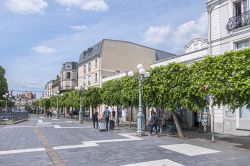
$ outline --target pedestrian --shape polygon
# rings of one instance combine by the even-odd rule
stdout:
[[[92,117],[93,125],[93,130],[97,129],[96,130],[99,128],[98,127],[98,113],[96,109],[95,109],[94,113]]]
[[[122,115],[122,113],[121,109],[118,109],[117,115],[118,117],[117,121],[118,119],[117,124],[119,126]]]
[[[154,111],[150,112],[152,113],[150,121],[150,135],[152,135],[152,133],[154,130],[155,128],[156,136],[158,134],[157,125],[158,121],[158,117],[157,117],[155,112]]]
[[[106,127],[106,131],[110,130],[109,129],[108,127],[109,125],[110,111],[108,109],[108,107],[105,107],[105,109],[103,113],[103,115],[105,119]]]
[[[49,110],[50,117],[52,117],[52,109]]]
[[[112,119],[115,119],[115,115],[116,113],[113,107],[111,114],[112,114]]]

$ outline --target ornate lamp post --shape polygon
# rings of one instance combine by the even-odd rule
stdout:
[[[82,99],[84,91],[85,89],[85,91],[88,90],[88,87],[84,87],[84,88],[83,90],[83,86],[79,86],[81,87],[75,87],[75,89],[80,91],[80,104],[79,119],[79,123],[82,124],[83,124],[83,118],[82,103]]]
[[[138,136],[142,136],[146,134],[145,133],[144,128],[145,130],[144,121],[144,117],[145,117],[142,111],[142,91],[141,93],[142,82],[143,78],[151,76],[150,75],[150,73],[145,71],[145,69],[144,69],[142,64],[138,64],[137,67],[138,72],[139,74],[138,78],[139,82],[139,90],[138,88],[139,94],[139,108],[137,116],[137,134]],[[127,76],[134,77],[134,73],[133,71],[129,71]]]

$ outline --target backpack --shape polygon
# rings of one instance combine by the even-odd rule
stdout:
[[[110,113],[108,110],[105,110],[104,113],[104,117],[107,118],[109,117]]]

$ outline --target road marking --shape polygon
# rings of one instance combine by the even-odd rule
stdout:
[[[185,166],[181,164],[180,164],[168,159],[164,159],[162,160],[158,160],[150,161],[146,162],[136,163],[125,165],[122,166]]]
[[[56,150],[69,149],[82,148],[89,147],[100,146],[98,144],[94,143],[85,143],[87,144],[74,145],[64,146],[60,146],[54,147],[52,148]]]
[[[44,117],[40,117],[38,118],[44,119]]]
[[[51,125],[51,123],[47,122],[43,122],[43,120],[41,119],[39,119],[37,125]]]
[[[5,128],[31,128],[33,126],[8,126],[6,127],[2,127]]]
[[[17,150],[1,151],[0,150],[0,155],[6,154],[25,153],[30,152],[45,151],[49,154],[48,155],[54,156],[55,160],[61,160],[57,158],[60,158],[58,154],[55,154],[55,150],[71,149],[82,148],[99,146],[97,143],[121,142],[130,141],[136,141],[141,140],[143,139],[132,135],[130,134],[132,133],[121,134],[117,134],[124,137],[127,137],[124,139],[117,139],[105,140],[87,141],[81,143],[83,144],[75,145],[71,145],[61,146],[51,147],[48,143],[47,139],[40,133],[37,127],[34,127],[33,129],[38,138],[42,144],[45,148],[24,149]]]
[[[66,123],[72,123],[72,121],[66,121]]]
[[[114,142],[118,142],[133,141],[141,140],[143,139],[135,136],[130,135],[132,134],[127,133],[125,134],[117,134],[124,137],[128,137],[125,139],[115,139],[107,140],[103,140],[89,141],[83,142],[83,144],[90,143],[103,143]]]
[[[79,128],[93,128],[89,126],[81,127],[62,127],[59,125],[53,125],[55,129],[56,127],[58,129],[59,128],[66,129]]]
[[[164,145],[158,146],[172,151],[173,151],[183,154],[190,156],[204,155],[205,154],[219,153],[221,151],[218,151],[206,148],[201,147],[188,144],[175,144],[173,145]]]
[[[45,151],[45,148],[35,148],[31,149],[27,149],[13,150],[4,151],[0,151],[0,155],[13,154],[21,153],[34,152],[38,152]]]
[[[55,121],[61,120],[59,119],[51,119]]]
[[[133,136],[130,134],[117,134],[128,138],[124,139],[119,139],[103,140],[87,141],[82,142],[82,144],[76,145],[60,146],[54,147],[52,148],[56,150],[63,149],[69,149],[82,148],[89,147],[100,146],[96,143],[98,143],[119,142],[131,141],[135,141],[142,140],[142,139],[135,136]]]

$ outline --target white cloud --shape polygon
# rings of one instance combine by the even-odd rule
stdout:
[[[109,8],[108,4],[104,1],[106,0],[56,0],[57,3],[63,6],[65,6],[69,8],[70,7],[77,7],[81,9],[81,10],[92,11],[97,11],[95,12],[101,11],[103,12],[108,10]]]
[[[207,38],[208,28],[207,17],[207,13],[203,13],[197,20],[192,20],[184,23],[180,25],[176,28],[172,28],[171,29],[169,25],[163,26],[153,26],[149,27],[147,31],[143,34],[143,41],[148,44],[155,45],[165,43],[170,43],[171,45],[172,51],[180,53],[180,52],[184,50],[184,46],[188,44],[188,42],[195,38]]]
[[[207,38],[208,25],[207,20],[207,13],[205,13],[201,15],[201,17],[197,20],[193,20],[185,23],[179,26],[175,31],[173,35],[174,35],[173,40],[178,46],[182,46],[182,47],[187,44],[188,44],[188,42],[194,38]]]
[[[82,25],[70,25],[70,27],[69,25],[70,29],[80,31],[88,28],[86,27],[88,26]]]
[[[153,44],[159,44],[165,41],[167,36],[168,36],[171,31],[171,29],[169,25],[165,25],[167,26],[153,26],[149,27],[149,28],[144,34],[144,40],[146,43]]]
[[[41,54],[51,54],[57,52],[57,50],[56,49],[41,45],[40,46],[34,47],[33,50],[38,53]]]
[[[7,8],[13,12],[20,14],[39,14],[43,13],[44,9],[48,6],[48,3],[44,0],[7,0],[6,3]]]

